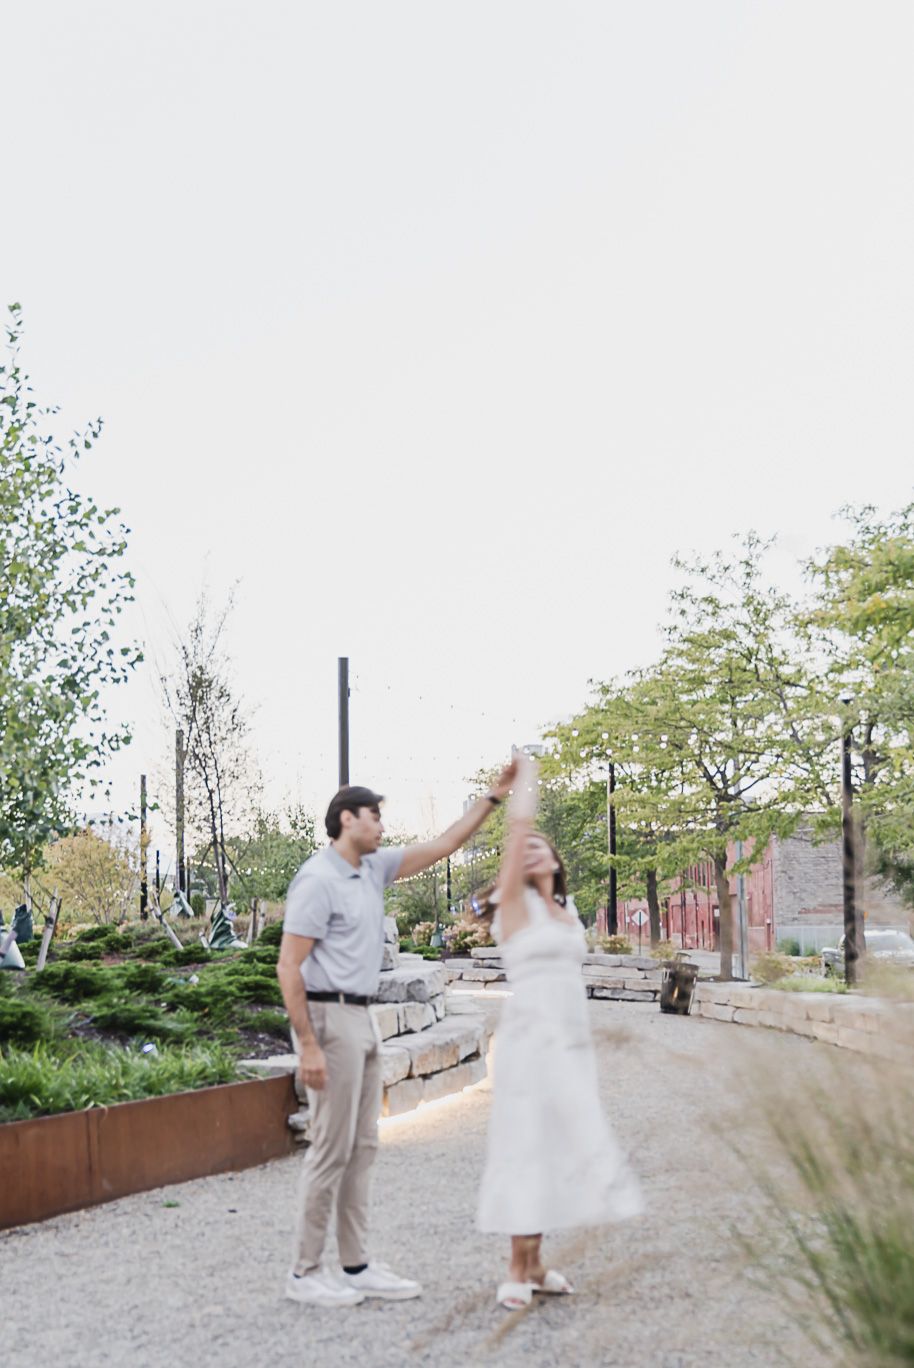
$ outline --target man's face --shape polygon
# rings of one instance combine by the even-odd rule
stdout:
[[[345,822],[354,846],[360,855],[374,853],[379,848],[384,830],[378,808],[361,807],[357,814],[343,813],[340,818]],[[346,818],[352,818],[347,823]]]

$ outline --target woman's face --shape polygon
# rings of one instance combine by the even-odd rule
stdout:
[[[527,836],[525,848],[524,872],[527,879],[531,881],[543,876],[552,876],[557,870],[558,866],[554,855],[548,844],[538,836]]]

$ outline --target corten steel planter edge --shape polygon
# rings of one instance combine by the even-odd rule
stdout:
[[[240,1082],[0,1125],[0,1229],[24,1225],[154,1188],[227,1171],[238,1170],[291,1154],[296,1146],[286,1118],[299,1109],[291,1074],[275,1078]]]

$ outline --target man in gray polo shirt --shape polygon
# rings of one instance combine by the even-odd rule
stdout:
[[[351,1306],[370,1296],[402,1300],[420,1295],[420,1285],[370,1261],[367,1248],[371,1169],[377,1148],[377,1127],[382,1089],[378,1044],[366,1006],[377,991],[384,947],[384,889],[399,878],[409,878],[449,856],[465,843],[509,792],[516,770],[514,763],[503,770],[489,792],[438,838],[405,848],[382,848],[381,797],[367,788],[347,786],[334,796],[325,818],[330,845],[300,867],[288,890],[283,935],[277,971],[299,1056],[299,1077],[307,1088],[311,1120],[311,1141],[303,1167],[295,1262],[287,1278],[286,1295],[300,1301],[324,1305]],[[342,1274],[341,1279],[323,1265],[324,1247],[334,1206]]]

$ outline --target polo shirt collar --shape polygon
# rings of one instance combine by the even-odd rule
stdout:
[[[340,855],[331,843],[326,849],[326,855],[330,863],[337,873],[345,877],[357,878],[360,877],[361,870],[352,866],[350,862]]]

